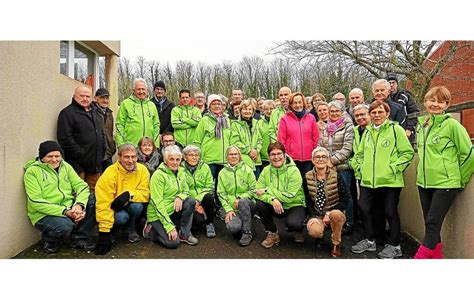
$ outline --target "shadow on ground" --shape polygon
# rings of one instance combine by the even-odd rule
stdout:
[[[305,242],[301,244],[295,243],[293,239],[293,233],[286,232],[283,220],[276,219],[281,239],[280,244],[270,249],[263,248],[260,244],[265,237],[265,233],[262,224],[255,218],[253,222],[253,230],[255,238],[249,247],[238,247],[238,242],[225,228],[224,222],[216,218],[215,224],[217,237],[209,239],[204,236],[204,229],[193,233],[199,240],[199,244],[195,246],[181,244],[177,250],[169,250],[148,240],[143,239],[137,243],[129,243],[125,238],[121,238],[116,241],[111,252],[103,256],[97,256],[92,252],[87,253],[81,250],[62,245],[59,253],[47,255],[43,251],[41,241],[35,244],[16,255],[13,259],[328,259],[331,247],[330,232],[326,230],[323,245],[317,245],[316,240],[312,238],[305,232]],[[350,252],[350,247],[359,241],[362,237],[362,230],[357,228],[353,235],[342,237],[342,259],[377,259],[377,253],[383,249],[384,245],[377,245],[377,252],[367,252],[363,254],[354,254]],[[402,258],[410,258],[415,254],[418,247],[418,243],[406,235],[402,233],[401,246],[403,254]]]

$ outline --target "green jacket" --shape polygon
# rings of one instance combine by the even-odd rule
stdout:
[[[359,125],[353,127],[354,132],[353,149],[353,153],[349,160],[349,164],[352,169],[353,169],[355,174],[355,178],[358,180],[360,180],[360,172],[356,172],[354,168],[357,168],[355,156],[360,146],[361,136],[358,131]],[[364,135],[367,131],[367,129],[364,129],[363,133]]]
[[[286,162],[279,168],[274,168],[271,164],[265,167],[259,177],[257,184],[257,189],[266,189],[266,193],[260,196],[256,196],[256,198],[264,202],[271,204],[272,200],[276,199],[281,202],[284,209],[289,209],[296,206],[302,206],[306,207],[304,193],[302,185],[303,180],[299,171],[292,159],[288,156],[286,156]]]
[[[193,106],[175,106],[171,112],[171,122],[174,132],[175,140],[179,143],[184,147],[193,142],[192,135],[193,137],[194,132],[202,117],[201,113],[199,109]]]
[[[152,138],[158,147],[160,142],[159,140],[160,122],[158,113],[156,107],[153,102],[152,103],[148,97],[143,100],[137,99],[132,95],[124,100],[120,105],[116,121],[116,141],[117,147],[125,143],[130,143],[136,146],[141,138],[145,136]]]
[[[456,120],[449,114],[441,115],[428,115],[418,118],[417,132],[419,161],[417,169],[417,185],[423,188],[464,188],[469,181],[474,170],[474,157],[473,147],[466,129]],[[430,118],[428,123],[424,124],[429,116]]]
[[[189,195],[189,189],[186,180],[186,175],[182,168],[178,169],[177,175],[162,162],[151,178],[150,183],[150,188],[151,196],[147,210],[147,219],[149,223],[159,220],[167,233],[171,232],[175,227],[175,226],[170,217],[174,212],[174,202],[176,197],[178,197],[184,201]]]
[[[269,132],[270,142],[276,142],[277,140],[279,124],[282,117],[285,115],[286,111],[282,106],[278,106],[278,107],[274,109],[270,117],[269,126]]]
[[[260,151],[262,148],[262,135],[261,135],[257,125],[257,120],[253,118],[252,121],[252,131],[246,122],[242,120],[238,120],[234,121],[231,125],[231,131],[230,144],[238,147],[240,151],[242,156],[242,160],[254,170],[256,170],[256,165],[261,165]],[[251,149],[257,149],[258,155],[256,161],[253,161],[249,155]]]
[[[269,161],[268,151],[267,151],[270,144],[269,127],[269,122],[264,115],[260,120],[257,121],[257,127],[262,137],[262,147],[260,150],[260,156],[262,161]]]
[[[34,225],[41,219],[46,216],[52,216],[65,217],[64,212],[77,204],[81,204],[85,208],[89,198],[90,192],[87,183],[80,178],[71,166],[63,160],[60,165],[58,172],[36,158],[29,161],[24,165],[24,182],[27,199],[27,210],[30,221]]]
[[[217,195],[226,213],[237,210],[234,206],[234,202],[236,198],[241,198],[254,199],[255,195],[255,191],[256,181],[254,173],[252,169],[242,161],[233,168],[228,164],[225,165],[223,169],[219,173],[218,178]]]
[[[184,161],[183,161],[181,165],[185,173],[190,196],[197,200],[201,203],[205,195],[209,193],[213,193],[214,189],[214,181],[210,169],[208,165],[202,161],[199,162],[196,169],[193,173],[187,168]]]
[[[225,152],[230,143],[231,123],[228,116],[224,115],[227,120],[228,127],[222,129],[222,135],[220,139],[215,138],[215,129],[217,120],[209,114],[205,114],[199,123],[196,129],[193,141],[196,146],[200,147],[202,159],[205,163],[210,164],[226,164]]]
[[[380,126],[379,132],[371,124],[367,126],[367,130],[362,137],[361,142],[356,155],[356,167],[354,171],[360,172],[361,180],[361,186],[370,188],[389,187],[404,187],[404,183],[403,172],[409,165],[414,155],[414,151],[407,137],[404,129],[395,122],[387,120]]]

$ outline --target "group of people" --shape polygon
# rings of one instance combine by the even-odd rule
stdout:
[[[269,249],[281,241],[274,218],[284,218],[287,231],[293,232],[295,243],[305,242],[305,228],[310,237],[321,239],[326,229],[331,229],[331,257],[341,257],[342,233],[351,234],[357,221],[361,219],[365,238],[350,248],[353,253],[376,251],[376,243],[383,242],[384,246],[377,256],[381,258],[394,258],[402,256],[398,207],[400,193],[404,185],[403,173],[414,157],[413,140],[416,133],[420,159],[417,170],[417,182],[425,225],[425,237],[414,258],[442,258],[441,225],[456,195],[469,181],[474,169],[474,160],[472,144],[464,127],[445,111],[451,103],[451,95],[445,87],[433,87],[424,98],[425,115],[417,118],[419,110],[409,92],[398,89],[397,76],[390,74],[384,79],[376,80],[372,86],[373,102],[366,104],[362,90],[355,88],[350,91],[348,107],[343,93],[336,93],[329,103],[320,92],[308,97],[287,87],[281,88],[275,100],[244,98],[243,90],[233,89],[230,103],[224,95],[211,94],[206,97],[202,91],[180,90],[177,105],[166,97],[166,84],[161,80],[154,84],[153,97],[149,99],[147,82],[140,78],[133,80],[133,94],[121,102],[115,124],[109,105],[109,91],[98,88],[93,102],[91,88],[86,85],[76,87],[71,104],[61,111],[58,118],[57,140],[40,143],[39,154],[25,165],[24,183],[27,195],[28,215],[33,225],[42,232],[45,253],[57,253],[61,241],[101,256],[108,253],[118,235],[125,235],[131,244],[147,238],[167,248],[177,248],[181,242],[196,246],[200,241],[192,233],[203,227],[207,238],[216,237],[214,217],[219,217],[241,246],[248,246],[254,239],[252,224],[257,216],[267,235],[260,245]],[[93,235],[96,224],[98,228],[98,239]],[[116,162],[111,161],[117,151]],[[389,229],[385,238],[386,223]]]

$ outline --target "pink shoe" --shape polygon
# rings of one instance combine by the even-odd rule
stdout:
[[[431,257],[433,259],[444,259],[443,250],[443,245],[441,242],[437,244]]]
[[[420,245],[417,252],[413,258],[414,259],[431,259],[435,251],[436,250],[432,250],[422,245]]]

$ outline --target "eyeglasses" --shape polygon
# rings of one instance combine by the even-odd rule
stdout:
[[[318,156],[314,156],[313,159],[317,161],[326,160],[328,159],[328,156],[324,155],[322,156],[316,155]]]
[[[228,156],[239,156],[239,153],[229,153]]]
[[[355,114],[354,117],[357,118],[363,117],[367,116],[367,113],[361,113],[359,114]]]
[[[372,115],[380,115],[385,114],[388,112],[384,111],[373,111],[369,113]]]
[[[283,152],[278,152],[280,153],[270,153],[269,156],[272,157],[279,157],[283,156]]]
[[[172,140],[163,140],[163,143],[173,143],[176,141]]]
[[[194,158],[199,157],[199,154],[197,154],[191,153],[193,154],[188,154],[185,156],[189,157],[193,157]]]
[[[340,113],[342,111],[340,110],[330,110],[329,113],[334,114]]]

